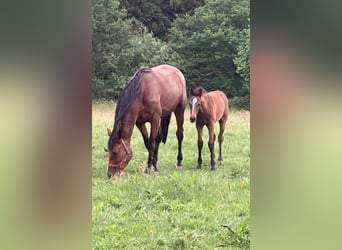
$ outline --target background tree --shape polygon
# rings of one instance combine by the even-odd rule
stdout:
[[[248,89],[249,91],[250,85],[250,59],[249,61],[250,55],[250,28],[248,25],[248,28],[244,29],[240,34],[240,39],[239,44],[237,48],[237,53],[234,58],[233,60],[237,68],[237,71],[243,79],[245,83],[244,87]]]
[[[141,66],[151,66],[168,63],[180,68],[186,77],[188,88],[200,85],[210,90],[217,89],[223,90],[228,95],[232,102],[239,99],[240,107],[248,108],[249,102],[249,33],[250,29],[249,20],[249,0],[207,0],[204,5],[204,0],[171,0],[167,1],[153,0],[149,1],[115,0],[93,0],[92,24],[93,32],[93,66],[92,70],[93,84],[93,99],[115,100],[130,78]]]
[[[176,19],[177,15],[187,13],[191,14],[199,6],[204,5],[204,0],[151,0],[147,1],[143,0],[120,0],[122,8],[126,9],[128,14],[127,17],[130,18],[134,17],[145,25],[149,31],[153,33],[153,35],[164,41],[168,41],[168,36],[169,30],[174,19]]]
[[[134,18],[127,19],[127,14],[125,10],[119,7],[119,0],[93,0],[93,20],[92,24],[93,34],[93,65],[92,69],[93,79],[93,99],[103,99],[116,100],[120,92],[133,74],[142,66],[151,66],[164,63],[169,63],[177,66],[181,61],[177,54],[172,50],[168,44],[152,36],[140,22]]]
[[[192,16],[188,15],[183,17],[179,17],[175,20],[171,29],[171,45],[184,61],[182,68],[188,83],[188,87],[192,87],[200,85],[210,90],[215,89],[220,89],[226,92],[229,97],[250,95],[247,81],[249,80],[249,1],[245,0],[207,0],[205,5],[197,8]]]
[[[110,94],[118,90],[119,86],[114,84],[116,82],[120,82],[121,78],[120,74],[115,74],[120,70],[122,59],[122,52],[126,50],[129,46],[129,42],[127,38],[130,36],[130,28],[131,24],[129,20],[123,20],[126,15],[125,11],[118,8],[119,4],[118,0],[94,0],[92,7],[92,62],[93,60],[92,72],[93,84],[92,88],[93,92],[93,97],[98,98],[98,97],[105,98],[109,97]]]

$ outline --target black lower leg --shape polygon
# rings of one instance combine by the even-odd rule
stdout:
[[[214,142],[208,142],[208,146],[210,150],[211,156],[211,170],[215,170],[215,157],[214,146]]]
[[[183,155],[182,154],[182,141],[178,141],[178,147],[177,162],[177,166],[182,166]]]
[[[182,165],[183,157],[182,153],[182,149],[183,133],[183,129],[179,124],[179,127],[176,132],[176,135],[178,143],[178,147],[177,162],[177,167],[183,166]]]
[[[220,133],[218,137],[219,149],[219,154],[218,161],[219,159],[219,163],[221,166],[223,161],[222,154],[222,149],[223,137],[223,133],[221,130]]]
[[[158,136],[157,136],[154,148],[154,155],[153,159],[152,164],[154,168],[154,172],[155,170],[157,173],[158,169],[157,166],[158,158],[158,154],[159,146],[161,141],[161,137],[159,133]]]
[[[198,140],[197,144],[198,148],[198,162],[197,169],[201,169],[202,167],[202,158],[201,153],[203,146],[203,142],[202,140]]]
[[[153,164],[154,160],[155,141],[150,138],[149,137],[148,146],[148,153],[149,151],[148,156],[147,167],[146,167],[144,172],[147,173],[148,173],[150,169]]]
[[[219,142],[219,155],[218,160],[220,165],[222,165],[223,160],[222,155],[222,142]]]

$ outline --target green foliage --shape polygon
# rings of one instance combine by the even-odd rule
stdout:
[[[93,0],[93,66],[92,70],[93,78],[93,98],[97,99],[101,98],[103,99],[116,100],[120,92],[123,88],[130,77],[142,66],[153,66],[158,64],[169,63],[177,66],[181,62],[175,52],[173,52],[169,45],[152,36],[140,22],[134,19],[127,19],[125,10],[119,8],[119,0]]]
[[[242,64],[248,62],[249,44],[249,37],[246,33],[249,28],[249,1],[245,0],[208,0],[205,5],[197,8],[192,16],[188,15],[180,17],[175,20],[171,29],[171,45],[184,60],[183,68],[189,87],[201,85],[210,90],[215,89],[220,89],[226,92],[229,97],[236,96],[242,96],[248,94],[249,89],[242,86],[246,85],[247,74],[249,74],[249,66]],[[244,46],[248,43],[248,47]]]
[[[250,35],[250,28],[246,28],[239,34],[241,34],[240,38],[240,42],[237,48],[237,53],[234,59],[233,60],[236,66],[237,66],[237,70],[236,70],[240,75],[244,81],[244,88],[248,89],[249,92],[250,86]]]
[[[166,63],[171,64],[181,69],[187,80],[188,89],[200,85],[209,90],[219,89],[224,91],[230,99],[236,97],[249,98],[249,59],[250,47],[249,0],[207,0],[205,4],[203,0],[196,0],[184,1],[180,0],[162,1],[102,0],[93,0],[92,24],[93,34],[93,62],[92,69],[93,99],[116,100],[129,79],[141,66],[152,66]],[[249,99],[247,104],[239,101],[235,103],[238,108],[246,108],[249,104]]]
[[[126,174],[115,179],[108,180],[106,174],[107,153],[103,149],[107,142],[106,127],[113,127],[113,103],[97,103],[93,105],[92,168],[92,211],[93,249],[237,249],[248,249],[250,242],[250,208],[249,200],[250,192],[249,169],[250,146],[249,129],[249,118],[245,118],[246,112],[231,113],[227,125],[223,147],[224,166],[218,167],[216,171],[210,171],[209,149],[204,145],[203,150],[203,169],[199,171],[195,169],[197,160],[197,138],[193,136],[195,130],[195,125],[186,120],[184,124],[184,134],[183,149],[184,161],[182,170],[175,170],[177,149],[176,124],[174,116],[171,120],[168,139],[166,145],[161,144],[159,152],[159,175],[143,175],[142,171],[146,164],[147,154],[139,131],[134,129],[131,142],[133,153],[133,158],[125,170]],[[204,140],[208,139],[207,130],[204,130]],[[215,144],[216,153],[219,148]]]
[[[239,109],[250,110],[250,95],[245,95],[247,96],[240,97],[236,96],[234,97],[229,100],[229,105],[230,109],[238,110]]]
[[[128,50],[130,45],[127,39],[130,35],[130,21],[123,21],[126,12],[118,10],[118,0],[94,0],[92,7],[92,55],[93,65],[92,69],[93,85],[93,97],[97,97],[108,98],[111,94],[116,92],[121,87],[119,83],[122,85],[123,80],[123,76],[115,73],[120,71],[124,65],[125,61],[122,56],[122,52]]]
[[[120,0],[121,5],[127,10],[129,18],[135,18],[144,24],[148,29],[155,36],[164,41],[168,41],[168,36],[169,30],[173,21],[178,14],[192,13],[195,8],[199,6],[204,4],[204,0],[189,0],[185,1],[179,0],[162,1],[158,0],[141,1],[133,0]]]

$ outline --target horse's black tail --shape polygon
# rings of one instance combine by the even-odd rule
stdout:
[[[168,131],[171,115],[171,114],[169,115],[161,118],[160,130],[161,140],[163,143],[167,143],[166,142]]]

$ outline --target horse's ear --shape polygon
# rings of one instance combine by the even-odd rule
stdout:
[[[202,88],[199,88],[198,93],[199,97],[203,96],[202,95]]]
[[[108,136],[111,136],[112,131],[108,128],[107,127],[107,132]]]
[[[191,88],[190,90],[190,94],[191,96],[194,95],[194,90],[193,92],[194,88]]]

